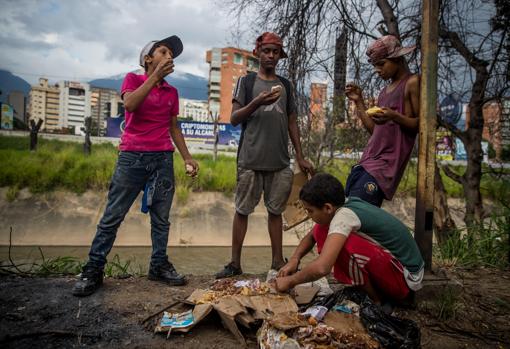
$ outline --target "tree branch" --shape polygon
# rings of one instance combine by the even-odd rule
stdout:
[[[395,17],[393,9],[387,0],[377,0],[377,4],[381,12],[388,30],[389,34],[393,35],[400,39],[400,34],[396,17]]]
[[[450,168],[448,165],[443,165],[441,167],[447,176],[457,182],[457,183],[464,184],[464,178],[458,174],[454,172]]]

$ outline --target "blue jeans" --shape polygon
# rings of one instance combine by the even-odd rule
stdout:
[[[345,192],[345,196],[348,197],[352,196],[357,197],[375,206],[380,207],[385,197],[375,178],[368,173],[361,165],[354,165],[352,168],[346,182]]]
[[[96,234],[90,249],[88,266],[103,268],[106,263],[106,258],[114,243],[119,226],[140,192],[149,180],[153,180],[154,188],[150,209],[152,249],[151,265],[160,265],[168,260],[166,252],[170,225],[169,214],[175,189],[174,183],[173,152],[120,152],[114,173],[112,177],[109,189],[107,205],[97,228]]]

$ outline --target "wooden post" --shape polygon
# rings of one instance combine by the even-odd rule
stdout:
[[[213,115],[211,111],[210,110],[209,114],[214,124],[213,133],[214,137],[213,142],[213,161],[216,162],[217,158],[217,148],[219,140],[219,135],[218,124],[219,116],[217,112]]]
[[[84,152],[85,155],[90,155],[91,153],[91,142],[90,138],[91,130],[92,118],[90,117],[86,117],[84,121],[84,125],[85,125],[82,129],[85,133]]]
[[[419,146],[415,225],[415,238],[425,263],[425,269],[430,271],[432,264],[433,215],[434,203],[435,148],[437,90],[438,31],[439,0],[423,0],[422,19],[421,56],[422,62],[420,103]]]
[[[30,151],[36,151],[37,149],[38,137],[38,133],[43,123],[43,119],[38,119],[37,124],[32,118],[30,121]]]

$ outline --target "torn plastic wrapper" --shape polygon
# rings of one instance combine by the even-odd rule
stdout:
[[[173,308],[168,311],[163,312],[163,316],[155,328],[153,332],[164,332],[168,334],[167,338],[171,332],[189,332],[192,328],[206,317],[210,313],[213,308],[210,304],[200,304],[193,307],[186,304],[180,303],[178,307]]]

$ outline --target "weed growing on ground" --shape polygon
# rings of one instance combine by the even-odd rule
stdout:
[[[489,220],[470,227],[469,229],[457,230],[451,232],[449,238],[442,244],[436,244],[434,254],[435,260],[439,265],[448,266],[471,267],[492,267],[504,269],[509,267],[509,257],[510,249],[508,232],[510,231],[510,221],[507,214],[500,216],[494,216]]]
[[[122,278],[131,276],[130,269],[131,264],[131,260],[121,261],[119,255],[115,254],[111,261],[107,263],[104,269],[104,273],[106,277],[120,277]]]
[[[461,306],[461,302],[460,297],[457,291],[450,287],[447,287],[439,296],[435,305],[435,315],[439,321],[444,321],[451,320],[456,318],[459,310]]]
[[[16,185],[9,187],[9,188],[6,193],[6,200],[9,202],[13,202],[17,197],[19,193],[19,189],[17,185]]]

